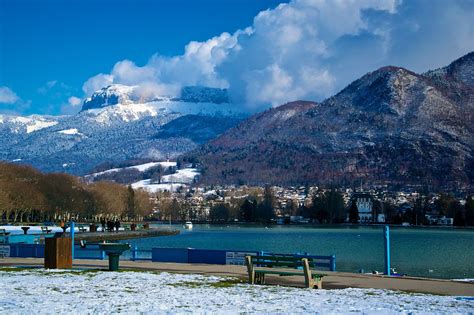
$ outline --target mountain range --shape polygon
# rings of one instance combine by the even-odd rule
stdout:
[[[432,187],[471,187],[474,177],[474,51],[445,67],[421,74],[399,67],[384,67],[365,75],[352,83],[337,94],[320,103],[297,101],[254,115],[207,144],[185,155],[183,159],[201,163],[202,168],[202,179],[203,183],[240,184],[274,184],[293,185],[306,183],[356,185],[363,183],[386,185],[424,185]]]
[[[115,84],[96,91],[92,96],[84,101],[82,109],[78,114],[66,116],[14,116],[0,115],[0,160],[30,164],[45,172],[64,172],[80,175],[87,174],[105,164],[109,167],[127,160],[154,161],[177,158],[198,165],[202,172],[201,182],[209,184],[278,184],[282,185],[317,184],[357,185],[362,183],[400,185],[423,185],[439,187],[472,187],[474,175],[474,51],[445,67],[419,74],[404,68],[388,66],[369,73],[353,82],[337,94],[319,103],[308,101],[296,101],[250,116],[231,103],[225,89],[193,86],[183,88],[179,96],[163,96],[143,92],[140,87]]]

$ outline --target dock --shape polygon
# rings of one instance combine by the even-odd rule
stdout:
[[[82,241],[86,241],[88,243],[98,243],[104,241],[114,241],[134,239],[140,238],[155,237],[176,235],[180,233],[180,231],[176,229],[152,229],[144,229],[132,231],[130,230],[114,232],[85,232],[75,233],[75,243],[78,244]],[[66,233],[66,236],[69,236],[69,233]]]

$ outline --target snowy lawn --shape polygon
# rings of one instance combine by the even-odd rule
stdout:
[[[233,278],[178,274],[145,272],[47,271],[40,269],[22,270],[0,268],[0,314],[77,313],[119,313],[243,313],[247,312],[284,313],[341,313],[358,312],[378,314],[405,312],[403,313],[474,313],[474,301],[469,298],[412,294],[386,290],[364,289],[322,290],[313,290],[273,286],[250,286]]]

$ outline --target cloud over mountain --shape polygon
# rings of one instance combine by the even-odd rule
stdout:
[[[93,91],[112,83],[140,86],[144,94],[176,95],[182,86],[199,85],[222,88],[228,88],[233,102],[255,108],[273,106],[297,99],[321,100],[337,91],[359,76],[375,68],[389,64],[406,67],[419,72],[438,67],[463,54],[474,49],[474,2],[456,0],[448,2],[440,0],[428,1],[424,0],[408,1],[384,0],[334,1],[326,0],[294,0],[287,4],[282,4],[273,9],[260,12],[254,19],[252,26],[231,34],[225,32],[206,41],[200,42],[193,41],[187,44],[182,55],[170,57],[154,54],[144,66],[138,66],[131,60],[118,61],[109,74],[99,74],[91,78],[84,84],[83,90],[89,97]]]
[[[19,98],[14,91],[13,91],[9,88],[5,86],[1,86],[0,89],[0,103],[8,104],[12,104],[18,101],[20,99]]]

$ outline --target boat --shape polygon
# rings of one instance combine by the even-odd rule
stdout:
[[[193,228],[193,225],[191,221],[187,221],[186,223],[185,221],[184,227],[185,229],[189,229],[189,230]]]

